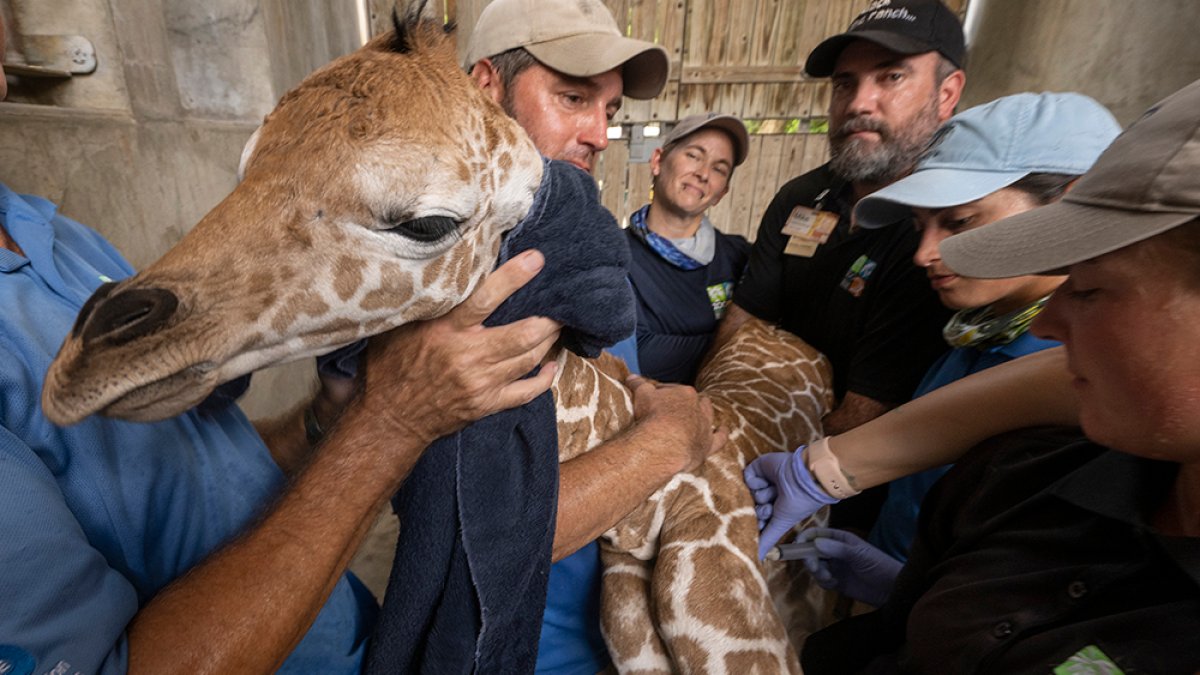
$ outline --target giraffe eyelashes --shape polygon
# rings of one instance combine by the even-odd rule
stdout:
[[[398,234],[420,243],[434,243],[457,231],[460,223],[452,218],[444,216],[427,216],[399,223],[385,229],[382,231]]]

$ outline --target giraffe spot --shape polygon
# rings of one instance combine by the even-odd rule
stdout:
[[[413,280],[411,274],[398,264],[384,264],[381,270],[381,279],[380,286],[366,293],[359,305],[362,310],[373,312],[385,309],[398,309],[410,301],[414,293]]]
[[[678,636],[668,640],[671,648],[675,666],[678,672],[712,672],[708,663],[709,659],[708,649],[694,639]]]
[[[280,309],[272,320],[272,328],[279,334],[285,334],[301,316],[318,317],[328,312],[330,307],[320,295],[313,291],[306,291],[290,297]]]
[[[346,255],[341,255],[338,259],[334,269],[334,290],[340,300],[345,303],[358,291],[362,284],[364,276],[365,261]]]
[[[465,183],[469,183],[471,175],[470,168],[466,162],[461,159],[459,159],[457,163],[457,176],[460,182]]]
[[[496,161],[497,165],[506,173],[512,168],[513,164],[512,155],[508,152],[503,152]]]
[[[429,288],[434,287],[439,276],[446,265],[447,259],[447,255],[443,255],[429,261],[425,266],[422,275],[422,288]]]
[[[438,299],[427,297],[419,298],[408,307],[405,308],[405,313],[406,321],[414,321],[425,320],[439,316],[446,313],[452,308],[454,303],[447,299]]]
[[[745,675],[777,673],[779,669],[778,661],[769,653],[764,650],[757,651],[734,651],[725,655],[725,668],[726,672],[747,674]]]
[[[692,554],[692,563],[695,570],[703,570],[677,587],[685,592],[688,616],[705,617],[705,622],[734,638],[749,639],[782,633],[782,627],[771,600],[760,583],[761,579],[756,563],[744,561],[728,554],[726,549],[715,545],[694,550]]]

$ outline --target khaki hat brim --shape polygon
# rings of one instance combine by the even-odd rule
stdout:
[[[576,77],[592,77],[622,66],[624,96],[635,99],[653,99],[663,90],[669,74],[669,58],[665,49],[651,43],[606,33],[587,33],[524,46],[538,61],[555,70]]]
[[[1036,209],[942,240],[939,252],[945,264],[960,275],[979,278],[1003,278],[1058,271],[1071,265],[1109,253],[1154,236],[1197,218],[1197,213],[1130,210],[1069,201],[1065,200]]]

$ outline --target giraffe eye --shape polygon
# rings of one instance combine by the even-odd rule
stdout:
[[[398,234],[422,243],[430,243],[440,240],[457,229],[459,223],[450,217],[442,216],[427,216],[399,223],[387,228],[382,231]]]

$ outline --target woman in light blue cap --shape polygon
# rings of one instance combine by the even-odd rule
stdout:
[[[942,259],[938,247],[945,238],[1057,201],[1095,161],[1121,130],[1108,109],[1089,97],[1074,93],[1025,93],[1004,97],[957,114],[941,128],[911,175],[859,201],[854,210],[856,225],[867,228],[890,226],[911,216],[922,238],[913,262],[927,271],[932,286],[946,306],[957,311],[943,330],[951,350],[933,365],[915,392],[915,398],[976,372],[1059,344],[1028,333],[1029,325],[1066,276],[1030,275],[1004,279],[977,279],[956,274]],[[905,559],[915,531],[920,504],[929,488],[949,469],[948,465],[893,481],[869,540],[894,561],[880,555],[880,565],[896,571]],[[820,527],[800,534],[799,542],[819,537],[839,539],[853,546],[867,546],[855,534]],[[762,534],[764,547],[779,537],[769,529]],[[818,581],[835,584],[825,570],[817,569]],[[883,598],[866,598],[877,605]]]
[[[1066,276],[1030,275],[1004,279],[980,279],[958,275],[942,259],[938,246],[946,238],[1059,200],[1075,181],[1088,170],[1122,129],[1107,109],[1093,99],[1076,93],[1021,93],[978,106],[955,116],[942,128],[913,174],[861,200],[855,209],[856,222],[864,228],[882,227],[911,215],[922,238],[913,262],[926,270],[931,284],[945,306],[957,311],[942,331],[951,350],[934,364],[914,394],[915,398],[962,377],[1058,344],[1031,334],[1028,327]],[[868,540],[894,558],[904,561],[915,530],[920,504],[929,488],[949,467],[942,467],[894,481]]]

